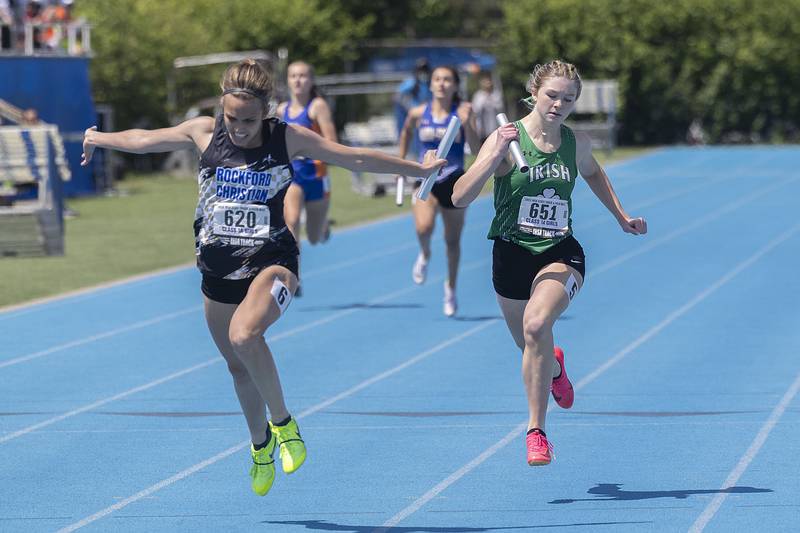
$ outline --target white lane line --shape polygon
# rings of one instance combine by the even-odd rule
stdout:
[[[678,318],[690,310],[735,277],[744,270],[759,260],[773,249],[794,235],[800,228],[800,223],[771,241],[749,258],[742,262],[679,308],[671,313],[663,320],[602,365],[579,382],[577,386],[582,386],[592,381],[642,344],[659,333]]]
[[[0,362],[0,369],[33,360],[65,350],[90,343],[124,333],[144,328],[194,312],[202,310],[202,305],[196,305],[175,312],[162,315],[97,334],[68,342],[35,352]],[[356,259],[344,261],[311,271],[304,275],[304,279],[351,266],[355,264],[397,253],[416,246],[416,242],[360,256]]]
[[[696,306],[742,271],[750,266],[779,245],[791,237],[800,230],[800,223],[771,241],[746,260],[740,263],[716,282],[698,294],[688,302],[670,314],[663,320],[617,353],[594,371],[579,381],[574,387],[578,391],[593,381],[645,342],[656,335],[673,322]],[[471,461],[446,478],[405,508],[384,523],[376,532],[384,532],[397,525],[406,518],[413,514],[451,485],[459,480],[524,432],[527,428],[527,421],[520,424],[500,440]],[[547,411],[551,410],[550,406]]]
[[[304,424],[304,431],[330,431],[349,430],[398,432],[439,430],[447,429],[511,428],[516,427],[516,423],[456,424],[387,425],[353,425],[349,424],[331,425],[312,425]],[[650,427],[660,428],[666,426],[687,427],[691,426],[706,427],[712,426],[750,428],[756,425],[757,421],[749,420],[739,420],[665,421],[661,419],[657,422],[609,422],[605,421],[589,422],[559,422],[559,428],[572,427]],[[240,429],[241,423],[237,421],[226,427],[206,427],[200,426],[188,428],[143,428],[139,429],[131,428],[99,429],[59,429],[49,430],[49,433],[86,435],[93,434],[131,434],[188,433],[227,432]],[[800,425],[800,421],[783,421],[782,426],[789,426]],[[240,417],[242,413],[236,413],[236,417]]]
[[[149,389],[214,364],[224,362],[223,358],[219,356],[193,366],[181,370],[169,375],[109,397],[102,399],[21,429],[0,437],[1,444],[74,416],[84,413],[106,404]],[[316,327],[320,325],[334,321],[364,309],[360,307],[356,307],[338,312],[321,319],[303,325],[267,338],[269,342],[277,341]],[[384,295],[369,301],[368,305],[384,302],[410,292],[420,289],[416,285]],[[463,268],[464,272],[486,265],[487,259],[467,264]],[[432,278],[434,282],[443,281],[444,275]]]
[[[741,459],[722,484],[721,490],[733,488],[763,446],[772,430],[778,422],[795,396],[800,390],[800,374],[798,374],[793,383],[786,392],[758,433]],[[729,494],[728,492],[719,492],[688,530],[691,533],[700,533],[713,518]]]
[[[63,528],[58,530],[58,533],[65,533],[72,532],[146,497],[211,465],[249,446],[251,441],[247,440],[225,450],[216,455],[188,468],[106,508]],[[474,327],[461,334],[420,353],[400,364],[368,379],[335,396],[329,398],[301,412],[296,418],[302,419],[354,394],[367,387],[387,378],[468,337],[497,323],[497,318]]]
[[[386,257],[388,255],[397,253],[418,247],[417,241],[410,241],[406,243],[389,249],[379,250],[372,253],[359,255],[359,256],[350,260],[333,264],[326,267],[318,268],[308,274],[303,274],[304,279],[310,275],[318,275],[342,269],[363,262]]]
[[[112,402],[126,397],[136,393],[144,391],[164,383],[219,362],[223,358],[219,357],[204,362],[182,370],[148,383],[128,390],[110,397],[83,406],[73,410],[32,425],[6,435],[0,437],[0,444],[4,443],[16,438],[66,419],[102,406]]]
[[[120,334],[144,328],[194,312],[201,310],[202,306],[197,305],[171,313],[166,314],[118,328],[58,345],[42,350],[0,362],[0,369],[36,359],[61,351],[80,346]]]
[[[39,306],[58,303],[64,300],[73,298],[79,302],[80,297],[87,296],[100,291],[114,288],[128,284],[133,284],[159,277],[165,277],[171,274],[187,270],[195,266],[195,262],[191,262],[146,273],[131,276],[121,279],[98,284],[92,286],[63,293],[57,295],[30,300],[24,303],[11,305],[0,308],[0,320],[14,318],[38,310]]]
[[[797,176],[780,182],[764,189],[760,189],[757,193],[750,195],[744,195],[740,198],[723,206],[692,222],[656,239],[649,240],[647,243],[593,270],[587,276],[587,280],[625,262],[632,257],[646,252],[664,243],[700,227],[744,205],[749,204],[752,200],[770,193],[800,179]]]
[[[702,180],[693,185],[679,189],[673,189],[666,193],[656,196],[651,197],[637,203],[631,203],[625,206],[628,212],[635,213],[641,210],[654,205],[658,205],[674,198],[678,198],[714,185],[731,180],[731,175],[726,175],[719,177]],[[616,222],[613,217],[607,210],[599,215],[589,219],[577,221],[574,225],[574,229],[576,233],[583,230],[584,226],[588,228],[600,224],[605,223]]]
[[[476,457],[436,485],[422,496],[387,521],[380,527],[373,530],[376,532],[386,532],[417,511],[432,499],[507,445],[518,437],[527,427],[527,421],[518,425],[510,432],[500,440],[485,450]]]

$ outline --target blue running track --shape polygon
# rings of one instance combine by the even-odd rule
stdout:
[[[800,531],[800,276],[800,148],[663,149],[607,168],[629,214],[648,218],[650,233],[642,238],[624,234],[582,181],[575,190],[575,234],[588,254],[586,286],[556,326],[556,342],[566,350],[568,371],[576,389],[575,406],[567,411],[551,407],[547,429],[557,457],[549,467],[530,468],[525,461],[526,402],[520,376],[520,356],[500,316],[491,283],[491,243],[485,238],[493,208],[487,197],[470,206],[462,246],[458,317],[443,317],[444,249],[439,227],[426,285],[414,285],[409,274],[417,251],[411,218],[404,216],[336,233],[328,245],[304,248],[304,294],[267,335],[278,364],[290,408],[298,419],[310,453],[304,467],[289,477],[279,471],[273,490],[263,499],[250,492],[248,434],[226,369],[204,325],[197,270],[186,268],[0,313],[0,531],[374,532],[419,533],[557,531],[616,532],[663,531]]]

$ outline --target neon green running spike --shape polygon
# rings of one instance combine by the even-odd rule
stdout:
[[[251,486],[253,491],[260,496],[266,495],[272,487],[275,476],[274,453],[276,445],[276,438],[271,438],[269,443],[263,448],[256,451],[251,443],[251,453],[253,464],[250,471],[250,475],[252,479]]]
[[[289,423],[283,426],[276,426],[270,422],[270,428],[279,446],[279,452],[284,472],[290,474],[296,471],[304,462],[307,454],[305,444],[301,437],[296,421],[292,418]]]

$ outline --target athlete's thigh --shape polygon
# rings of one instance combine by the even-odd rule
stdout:
[[[524,314],[528,301],[507,298],[496,293],[495,294],[508,328],[516,344],[520,349],[524,349],[525,345],[523,330],[523,320]]]
[[[204,295],[204,307],[206,320],[210,333],[215,344],[226,361],[231,368],[238,367],[241,363],[232,346],[230,340],[230,325],[234,314],[237,308],[237,304],[228,304],[214,301]]]
[[[214,342],[223,353],[229,352],[233,353],[230,345],[228,332],[232,318],[237,308],[237,304],[228,304],[214,301],[204,295],[204,312],[208,328]]]
[[[414,216],[415,224],[417,228],[427,228],[432,230],[434,226],[436,213],[438,209],[438,203],[433,195],[429,195],[427,200],[419,200],[415,195],[412,204],[412,209]]]
[[[327,219],[330,201],[329,198],[322,198],[322,199],[311,201],[306,201],[305,205],[306,213],[306,231],[310,240],[313,242],[319,241],[322,237],[325,225]]]
[[[275,322],[286,309],[297,287],[297,278],[291,271],[282,266],[272,265],[259,272],[251,284],[244,299],[233,314],[231,327],[236,327],[254,334],[263,334],[269,326]]]
[[[284,200],[284,217],[287,224],[292,228],[299,226],[300,216],[304,202],[304,193],[302,187],[295,183],[291,183],[287,190]]]
[[[563,263],[557,262],[546,265],[538,272],[533,281],[531,289],[531,296],[525,311],[526,316],[532,313],[539,317],[549,321],[555,321],[567,308],[582,286],[583,278],[577,270]]]
[[[441,208],[440,210],[444,226],[444,232],[445,240],[449,242],[459,240],[465,223],[466,209],[453,209]]]

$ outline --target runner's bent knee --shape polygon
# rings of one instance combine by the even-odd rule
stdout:
[[[523,333],[526,345],[535,345],[539,344],[542,338],[546,335],[550,333],[552,326],[552,322],[547,320],[541,316],[532,316],[523,318]]]

